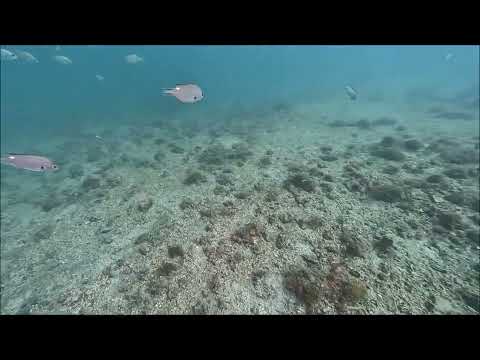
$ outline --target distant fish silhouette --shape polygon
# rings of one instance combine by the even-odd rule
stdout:
[[[350,86],[346,86],[345,89],[347,93],[347,94],[351,100],[356,100],[358,96],[356,91]]]
[[[136,64],[142,62],[144,62],[144,59],[141,57],[135,54],[132,54],[125,56],[125,61],[129,64]]]
[[[1,58],[2,61],[11,61],[16,60],[18,59],[17,55],[16,55],[12,52],[6,49],[1,48],[0,50]]]
[[[68,65],[68,64],[72,64],[72,60],[65,56],[60,56],[59,54],[58,56],[54,56],[53,59],[57,62],[61,64]]]

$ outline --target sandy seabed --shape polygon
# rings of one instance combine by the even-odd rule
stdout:
[[[222,121],[155,119],[145,125],[89,130],[79,134],[54,138],[48,143],[38,145],[38,150],[56,160],[61,168],[57,173],[38,174],[2,167],[1,188],[1,313],[6,314],[474,314],[479,312],[479,131],[478,108],[469,120],[461,118],[457,109],[439,109],[437,104],[426,104],[413,110],[405,105],[388,106],[379,102],[359,108],[333,103],[294,105],[280,104],[267,111],[232,111],[221,116]]]

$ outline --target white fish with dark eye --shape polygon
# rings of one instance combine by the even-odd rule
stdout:
[[[351,100],[356,100],[358,96],[357,92],[350,86],[346,86],[345,89],[347,93],[347,94]]]
[[[144,62],[144,59],[141,57],[135,54],[132,54],[125,56],[125,61],[129,64],[136,64],[142,62]]]
[[[18,50],[14,50],[14,51],[18,58],[19,59],[28,63],[39,63],[38,59],[30,53],[26,51]]]
[[[65,56],[58,55],[53,57],[53,59],[57,62],[61,64],[68,65],[68,64],[72,64],[72,60],[69,58]]]
[[[195,103],[203,99],[204,95],[202,89],[198,85],[192,84],[185,84],[183,85],[177,85],[175,88],[162,90],[164,94],[173,96],[183,103]]]
[[[18,59],[17,55],[16,55],[12,52],[6,49],[1,48],[0,51],[0,59],[3,61],[13,61]]]
[[[0,158],[0,162],[6,165],[10,165],[19,169],[22,169],[39,172],[54,171],[58,170],[58,166],[54,162],[47,158],[42,156],[23,154],[10,153],[6,156]]]
[[[96,74],[95,76],[97,80],[102,81],[104,80],[104,77],[102,75]]]

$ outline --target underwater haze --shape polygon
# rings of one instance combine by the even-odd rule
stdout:
[[[6,314],[475,314],[480,311],[479,98],[480,79],[479,46],[179,46],[43,45],[31,46],[1,45],[1,189],[1,313]],[[59,168],[34,171],[21,161],[23,156],[44,156]],[[188,103],[164,90],[186,91],[186,84],[199,85],[204,97]]]

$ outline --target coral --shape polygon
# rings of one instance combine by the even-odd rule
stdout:
[[[292,185],[297,188],[301,189],[307,192],[314,192],[315,190],[315,185],[314,181],[310,179],[307,175],[300,173],[290,175],[285,181],[284,184],[287,187],[291,185]]]
[[[256,223],[249,223],[237,230],[230,238],[235,242],[248,245],[253,245],[260,239],[266,237],[265,229],[260,225]]]
[[[184,179],[183,184],[188,185],[193,185],[193,184],[197,185],[201,183],[203,183],[207,181],[206,177],[201,172],[197,171],[189,171],[187,174],[186,178]]]

